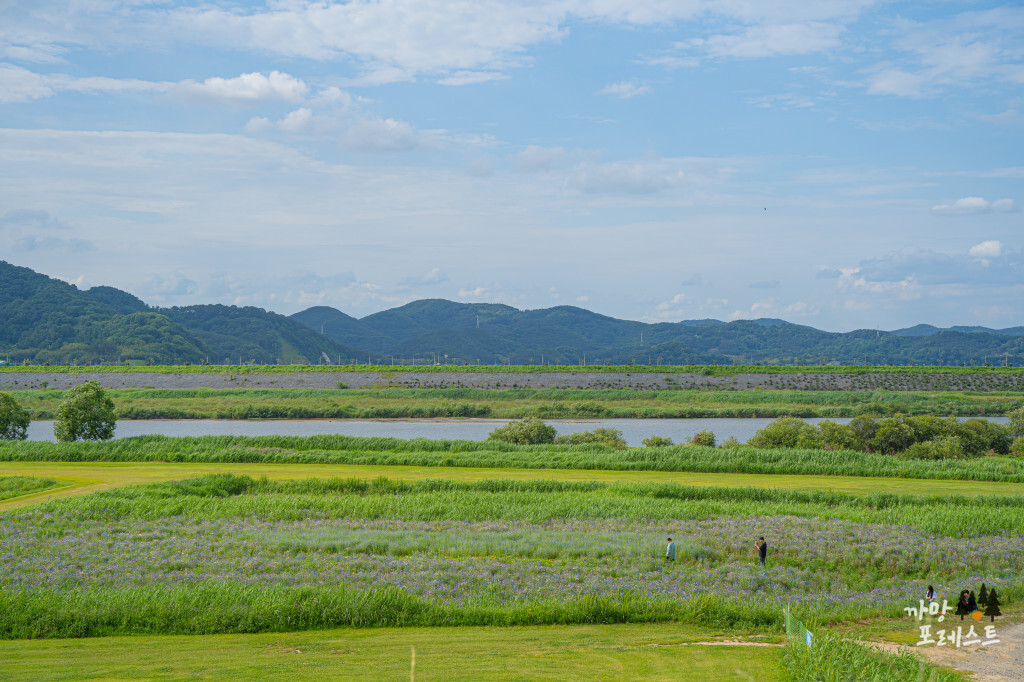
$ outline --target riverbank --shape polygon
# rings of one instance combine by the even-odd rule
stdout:
[[[419,388],[425,389],[458,388],[493,390],[528,389],[567,389],[657,391],[675,390],[864,391],[883,390],[916,392],[999,391],[1024,392],[1024,372],[1014,368],[967,371],[957,368],[944,372],[939,368],[902,368],[900,372],[880,368],[858,371],[848,368],[829,368],[843,371],[819,372],[812,368],[763,368],[783,370],[778,372],[744,371],[728,373],[708,367],[688,371],[654,371],[654,367],[625,371],[592,371],[588,368],[558,371],[461,371],[469,368],[435,368],[431,371],[414,371],[410,368],[349,371],[341,367],[323,371],[313,367],[303,371],[252,371],[274,367],[207,368],[185,367],[177,372],[164,368],[51,368],[0,368],[0,390],[12,391],[71,388],[87,381],[96,381],[107,389],[223,389],[246,388],[310,389]]]

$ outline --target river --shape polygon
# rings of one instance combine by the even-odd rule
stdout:
[[[507,420],[449,419],[383,420],[122,420],[117,423],[115,438],[121,438],[153,434],[172,436],[235,435],[245,436],[284,435],[300,436],[330,434],[375,437],[484,440],[490,432]],[[603,427],[619,429],[629,446],[640,446],[642,440],[653,435],[670,438],[676,443],[686,442],[700,431],[708,430],[714,433],[718,443],[732,436],[744,443],[760,429],[774,420],[769,418],[699,418],[695,419],[602,419],[546,420],[561,436]],[[28,429],[28,440],[53,441],[53,421],[34,421]],[[850,419],[838,418],[833,421],[848,423]],[[807,422],[814,423],[822,420],[808,417]],[[1006,418],[991,418],[1005,424]]]

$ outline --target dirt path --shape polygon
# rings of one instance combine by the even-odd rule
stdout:
[[[948,646],[938,647],[934,645],[906,647],[889,643],[871,642],[867,643],[892,652],[908,649],[920,655],[933,664],[973,673],[971,679],[975,682],[1018,682],[1024,679],[1024,623],[1000,624],[998,619],[994,624],[999,641],[986,646],[978,644],[957,648]],[[981,623],[975,624],[975,630],[983,635],[984,624],[993,624],[986,618]]]

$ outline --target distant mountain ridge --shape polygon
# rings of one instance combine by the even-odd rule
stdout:
[[[1000,330],[966,326],[940,328],[924,324],[893,331],[861,330],[844,333],[827,332],[773,318],[727,322],[712,320],[652,323],[617,319],[570,305],[523,311],[507,305],[426,299],[358,318],[328,306],[316,306],[287,317],[255,307],[200,305],[167,308],[151,307],[137,297],[112,287],[99,286],[83,291],[70,284],[0,261],[0,359],[54,363],[126,360],[158,363],[209,362],[216,364],[254,361],[268,363],[403,362],[594,364],[598,363],[725,364],[739,363],[940,364],[1024,363],[1024,326]]]
[[[111,287],[99,286],[83,291],[72,285],[0,260],[0,358],[23,361],[62,363],[67,362],[127,361],[160,363],[241,362],[286,363],[318,362],[324,353],[331,357],[354,357],[357,351],[313,331],[293,319],[257,308],[214,305],[167,308],[151,307],[133,295]]]
[[[1002,331],[971,327],[943,329],[924,324],[890,333],[871,329],[836,334],[772,318],[726,322],[715,320],[690,320],[674,323],[647,323],[616,319],[572,306],[522,311],[506,305],[451,302],[443,299],[425,299],[358,319],[324,305],[295,313],[292,318],[347,345],[366,349],[370,354],[405,361],[451,361],[492,364],[609,362],[613,364],[639,363],[686,364],[730,364],[734,362],[877,364],[940,364],[1018,362],[1024,359],[1024,328],[1017,327]]]

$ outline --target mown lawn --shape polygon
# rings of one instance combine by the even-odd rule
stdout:
[[[676,680],[680,679],[773,681],[782,679],[781,646],[697,645],[693,643],[741,639],[723,632],[678,624],[572,626],[363,629],[241,635],[118,637],[73,640],[9,641],[0,643],[0,678],[23,680],[100,679],[182,679],[405,680],[411,677],[414,647],[416,680]],[[747,639],[746,643],[779,643],[780,637]]]

